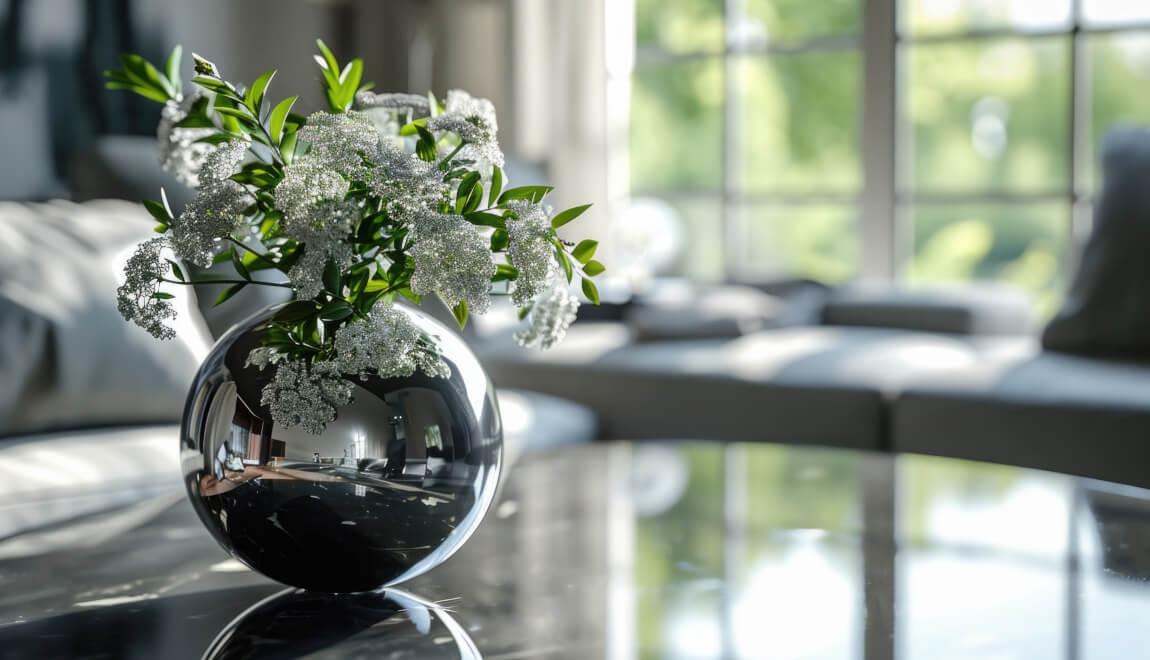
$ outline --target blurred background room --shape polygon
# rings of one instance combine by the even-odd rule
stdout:
[[[266,584],[217,550],[190,518],[156,528],[181,489],[174,442],[188,384],[215,337],[268,300],[246,291],[232,310],[211,308],[211,285],[182,304],[178,339],[164,346],[118,318],[115,297],[117,270],[154,223],[137,203],[165,191],[177,209],[193,194],[158,165],[158,104],[103,87],[102,73],[126,50],[160,62],[176,43],[211,59],[228,79],[248,81],[275,67],[279,94],[303,92],[296,112],[317,111],[324,103],[312,54],[321,37],[342,61],[359,55],[377,89],[420,93],[462,88],[494,102],[511,184],[553,184],[555,209],[594,203],[567,237],[600,239],[602,306],[585,305],[563,344],[549,351],[523,351],[511,341],[514,307],[497,305],[463,332],[500,392],[507,435],[527,469],[492,515],[503,538],[480,537],[473,570],[453,559],[426,593],[443,598],[481,592],[477,644],[517,658],[524,648],[590,644],[561,657],[1002,658],[1148,658],[1144,622],[1150,611],[1150,404],[1150,1],[1115,0],[0,0],[0,494],[0,586],[0,631],[15,621],[146,600]],[[38,590],[60,566],[83,573],[82,558],[122,567],[116,539],[139,529],[158,529],[152,577],[108,591]],[[531,578],[487,592],[502,552]],[[155,623],[155,647],[176,653],[197,631],[176,633]],[[569,517],[597,522],[585,531],[552,523]],[[588,579],[556,577],[556,565]]]

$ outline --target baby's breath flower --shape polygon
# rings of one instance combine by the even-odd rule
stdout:
[[[166,319],[175,319],[176,313],[170,302],[156,297],[161,279],[167,272],[167,265],[161,254],[162,250],[167,247],[167,240],[161,236],[141,243],[134,254],[128,260],[125,267],[125,281],[117,290],[117,307],[124,319],[133,322],[158,339],[171,339],[175,337],[175,330],[163,324]]]
[[[334,363],[321,361],[310,365],[304,360],[284,360],[277,365],[275,377],[262,391],[261,404],[268,407],[274,423],[284,428],[299,426],[311,434],[318,435],[324,431],[327,424],[335,419],[338,408],[348,404],[352,399],[353,384],[342,377]]]
[[[411,284],[412,291],[421,295],[436,293],[448,306],[452,307],[465,300],[470,311],[481,314],[489,308],[490,281],[497,268],[492,260],[487,240],[476,227],[459,217],[450,228],[420,236],[410,250],[415,263]]]
[[[340,174],[326,167],[316,159],[304,158],[284,168],[284,177],[276,186],[273,193],[275,207],[284,214],[284,231],[288,236],[297,240],[306,240],[304,236],[324,226],[327,221],[327,210],[333,202],[342,201],[349,190],[349,184]]]
[[[518,219],[509,219],[506,224],[509,237],[508,256],[511,263],[518,271],[512,296],[514,303],[522,308],[538,295],[539,291],[546,286],[555,269],[555,259],[551,242],[553,234],[547,212],[541,205],[525,201],[513,201],[507,206],[518,215]]]
[[[335,362],[343,374],[358,374],[362,379],[373,373],[384,378],[412,376],[417,371],[432,377],[445,377],[451,374],[433,341],[420,330],[405,313],[390,305],[384,304],[376,307],[367,318],[354,320],[335,332],[334,343],[336,354]]]
[[[285,234],[303,244],[304,254],[288,272],[288,277],[300,298],[309,299],[316,297],[323,289],[322,276],[328,261],[333,261],[342,270],[350,266],[355,254],[347,238],[358,218],[358,207],[349,202],[324,202],[313,205],[308,216],[285,220]]]
[[[571,323],[575,320],[580,303],[578,299],[569,292],[566,282],[560,277],[554,277],[550,287],[542,292],[532,305],[527,317],[527,326],[514,334],[514,338],[522,347],[536,347],[548,349],[563,339]]]
[[[447,95],[444,113],[429,119],[427,125],[430,130],[455,133],[466,144],[458,154],[460,158],[480,161],[493,165],[503,166],[504,156],[498,145],[497,137],[498,127],[494,107],[490,100],[474,97],[462,90],[450,90]]]
[[[423,161],[413,154],[406,153],[391,145],[384,145],[377,155],[376,165],[370,184],[374,193],[385,200],[388,213],[396,221],[409,224],[417,217],[436,210],[439,203],[445,199],[449,189],[433,165]]]
[[[235,232],[244,219],[244,210],[252,204],[252,198],[244,187],[230,180],[201,188],[195,198],[190,202],[171,226],[171,244],[176,254],[181,258],[202,267],[209,267],[223,240]]]
[[[222,144],[217,148],[207,155],[199,171],[199,187],[205,187],[222,183],[238,172],[239,168],[245,157],[252,141],[247,136],[243,138],[237,138]]]
[[[198,187],[198,174],[207,156],[216,149],[213,145],[196,141],[215,133],[213,128],[179,128],[174,125],[186,118],[191,107],[199,97],[199,92],[195,91],[187,96],[167,101],[161,111],[161,117],[157,130],[157,139],[159,144],[161,165],[164,170],[170,172],[180,182],[191,187]]]
[[[364,157],[373,162],[381,145],[380,136],[373,122],[367,117],[356,111],[334,114],[320,111],[309,116],[305,125],[298,133],[299,140],[311,146],[306,158],[331,169],[353,180],[364,180],[369,169],[364,165]]]

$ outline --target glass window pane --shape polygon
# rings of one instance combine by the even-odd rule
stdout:
[[[902,145],[902,186],[917,191],[948,192],[991,191],[1017,192],[1063,190],[1069,186],[1069,51],[1066,37],[1034,39],[1014,39],[910,46],[904,53],[907,66],[907,93],[903,99],[905,136],[910,143]]]
[[[639,47],[656,48],[670,52],[721,52],[724,47],[724,19],[723,0],[636,0],[636,39]]]
[[[1088,79],[1092,89],[1092,103],[1089,158],[1080,171],[1085,178],[1085,190],[1096,190],[1101,180],[1099,152],[1103,138],[1110,129],[1121,124],[1146,126],[1150,121],[1150,32],[1139,32],[1089,35],[1087,45],[1090,66]]]
[[[636,70],[633,76],[630,141],[632,187],[637,190],[663,189],[720,190],[722,178],[722,124],[723,78],[722,63],[718,57],[656,66],[645,66]]]
[[[743,0],[743,16],[732,26],[732,38],[740,46],[763,46],[775,44],[794,44],[813,37],[859,34],[860,30],[861,0],[821,0],[815,3],[808,0]]]
[[[1033,294],[1041,312],[1052,313],[1060,299],[1061,286],[1067,274],[1062,269],[1070,228],[1069,208],[1066,203],[1051,202],[1034,204],[968,205],[920,205],[909,210],[907,219],[913,229],[913,253],[908,274],[909,281],[919,283],[953,283],[977,280],[995,281],[1017,286]]]
[[[902,30],[914,34],[934,34],[1005,28],[1021,31],[1032,31],[1068,27],[1072,11],[1072,0],[901,0],[899,14],[902,18]],[[1115,0],[1123,3],[1129,0]]]
[[[612,243],[618,254],[618,267],[613,269],[613,273],[627,278],[638,286],[654,275],[676,275],[702,280],[720,280],[723,275],[723,230],[721,201],[719,197],[662,197],[656,196],[633,196],[629,209],[622,220],[613,228]]]
[[[1082,0],[1082,15],[1085,22],[1096,25],[1118,25],[1136,22],[1150,21],[1150,4],[1142,0]]]
[[[796,205],[783,207],[752,207],[743,209],[740,216],[744,240],[740,241],[744,250],[739,259],[739,273],[746,278],[788,276],[807,277],[827,283],[839,282],[853,277],[859,270],[859,240],[856,219],[856,207],[828,205]]]
[[[787,192],[796,193],[817,191],[856,192],[861,184],[858,126],[861,112],[859,108],[861,61],[857,50],[771,56],[743,57],[738,62],[737,75],[740,88],[738,134],[733,138],[742,160],[738,175],[744,190],[753,193]]]

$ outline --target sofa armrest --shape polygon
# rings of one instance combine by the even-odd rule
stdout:
[[[831,295],[821,312],[824,325],[876,327],[969,335],[1022,335],[1031,333],[1035,326],[1035,315],[1027,294],[1016,289],[994,285],[973,285],[960,287],[909,290],[895,287],[857,286],[844,287]]]

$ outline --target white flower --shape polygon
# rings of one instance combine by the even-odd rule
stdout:
[[[428,119],[427,127],[433,131],[444,131],[456,134],[466,144],[457,156],[499,166],[504,165],[504,156],[499,147],[497,137],[498,128],[494,106],[488,99],[474,97],[462,90],[450,90],[447,95],[444,113]]]
[[[508,204],[509,208],[517,214],[518,219],[508,219],[506,225],[509,238],[508,253],[509,261],[518,271],[512,296],[514,303],[522,308],[538,295],[539,291],[547,285],[555,270],[554,249],[550,241],[554,234],[546,210],[540,205],[525,201],[515,201]]]
[[[241,165],[251,144],[251,139],[245,136],[222,144],[206,156],[199,171],[199,184],[201,188],[219,184],[225,181],[238,172]]]
[[[536,347],[548,349],[562,340],[571,324],[575,320],[580,303],[577,297],[571,294],[564,280],[560,277],[554,277],[550,287],[541,294],[533,303],[527,317],[528,326],[515,333],[514,339],[523,347]]]
[[[311,216],[286,223],[285,234],[303,244],[303,255],[288,272],[288,278],[301,299],[315,298],[323,289],[323,273],[329,260],[333,261],[341,271],[350,266],[354,258],[354,252],[348,236],[358,216],[358,207],[348,202],[325,202],[313,206]]]
[[[448,377],[451,371],[443,361],[435,344],[410,319],[405,313],[390,305],[379,305],[364,319],[356,319],[336,331],[334,339],[336,354],[335,362],[343,374],[359,374],[362,379],[373,373],[385,378],[410,376],[418,371],[433,377]]]
[[[462,218],[457,218],[449,226],[434,232],[420,233],[410,252],[414,260],[414,270],[411,280],[411,287],[414,292],[421,295],[436,293],[449,307],[453,307],[465,300],[470,311],[480,315],[489,308],[490,281],[496,270],[489,248],[488,241],[478,229]],[[441,217],[440,222],[448,222]]]
[[[128,260],[125,267],[125,281],[117,290],[118,309],[124,319],[133,322],[158,339],[171,339],[175,337],[175,330],[163,324],[165,320],[176,318],[176,312],[169,301],[155,297],[159,290],[159,280],[166,275],[168,267],[160,253],[167,245],[166,239],[158,237],[141,243],[135,252]]]
[[[298,140],[311,146],[306,158],[333,170],[352,180],[364,180],[369,168],[364,165],[364,158],[374,162],[380,148],[380,135],[371,120],[358,112],[350,112],[335,114],[320,111],[308,116],[306,125],[298,131]]]
[[[327,214],[332,202],[342,201],[349,190],[349,183],[343,176],[315,160],[305,158],[285,167],[283,179],[276,185],[273,194],[275,207],[284,214],[284,232],[290,237],[297,240],[306,240],[306,236],[327,224]]]
[[[284,360],[277,365],[275,376],[262,391],[261,404],[268,407],[274,423],[286,428],[297,426],[314,435],[320,435],[329,423],[335,419],[338,408],[348,404],[352,399],[353,384],[342,377],[336,366],[330,362],[319,362],[310,365],[304,360]]]
[[[197,140],[214,134],[215,130],[211,128],[177,128],[175,125],[186,117],[191,107],[199,97],[198,90],[186,97],[167,101],[161,111],[161,119],[156,130],[160,151],[160,161],[163,169],[171,173],[182,183],[191,187],[198,187],[198,174],[207,156],[215,150],[214,145],[197,142]]]
[[[244,219],[244,210],[252,204],[252,198],[244,187],[230,180],[225,181],[201,188],[195,198],[190,202],[171,226],[171,243],[175,252],[180,258],[203,267],[209,267],[223,240],[235,232]]]
[[[438,205],[447,198],[449,188],[433,165],[423,161],[413,154],[406,153],[391,145],[384,145],[379,152],[370,184],[374,193],[386,201],[388,214],[396,221],[411,224],[417,217],[438,211]]]

